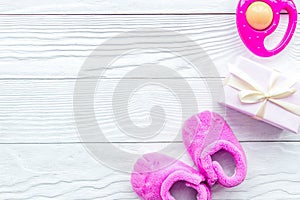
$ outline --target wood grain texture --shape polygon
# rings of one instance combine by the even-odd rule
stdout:
[[[98,0],[94,1],[90,0],[78,0],[72,1],[68,0],[58,1],[60,0],[48,1],[44,0],[40,1],[36,0],[29,1],[15,2],[7,0],[2,0],[0,6],[1,13],[26,14],[131,14],[151,14],[155,13],[159,14],[164,13],[233,13],[236,7],[237,1],[223,0],[211,0],[209,3],[204,0],[192,0],[188,2],[181,0],[166,0],[162,1],[156,0],[146,2],[138,0],[129,0],[125,1],[121,0]]]
[[[60,1],[58,0],[48,1],[44,0],[40,1],[36,0],[17,2],[6,0],[1,1],[0,9],[1,13],[10,14],[161,14],[174,13],[181,14],[186,13],[190,14],[207,13],[234,13],[238,2],[237,0],[211,0],[208,2],[205,0],[192,0],[188,2],[181,0],[165,0],[163,1],[155,0],[147,2],[139,0],[128,0],[124,1],[120,0],[98,0],[94,1],[90,0],[74,0],[76,1],[64,0]],[[299,8],[300,3],[299,0],[293,0]]]
[[[138,29],[160,28],[178,32],[180,34],[184,35],[197,43],[206,51],[213,61],[222,77],[227,73],[226,63],[230,62],[234,62],[238,56],[245,56],[268,66],[283,70],[289,69],[290,74],[300,73],[299,45],[300,41],[299,28],[298,28],[290,45],[280,55],[267,59],[259,58],[255,56],[246,49],[239,37],[236,28],[234,15],[181,15],[179,16],[2,16],[0,23],[0,78],[76,78],[79,71],[84,62],[91,52],[103,43],[113,37],[117,37],[121,33]],[[116,60],[103,76],[108,77],[122,77],[124,73],[130,71],[136,67],[146,63],[159,64],[167,66],[177,71],[183,77],[195,77],[195,73],[189,65],[181,59],[174,55],[179,55],[183,52],[179,50],[170,54],[161,52],[147,53],[139,51],[133,51],[121,56],[116,54]],[[280,26],[270,41],[270,43],[275,44],[279,41],[280,37],[284,32],[284,26]],[[127,45],[120,45],[120,49],[125,48]],[[183,44],[182,49],[190,48]],[[91,77],[94,71],[90,71]],[[113,49],[110,53],[114,54]]]
[[[39,199],[103,199],[107,200],[118,199],[138,199],[132,190],[129,181],[130,177],[129,174],[116,172],[95,161],[91,155],[87,153],[83,146],[79,144],[44,144],[26,145],[2,144],[0,154],[1,160],[0,164],[1,176],[0,194],[2,200],[15,199],[28,199],[32,200]],[[300,164],[299,157],[300,147],[299,143],[243,143],[248,159],[249,168],[247,178],[243,184],[235,188],[229,189],[218,187],[213,188],[215,200],[232,199],[299,199],[300,175],[299,170]],[[143,145],[142,149],[149,149],[151,144],[116,144],[123,148],[138,149]],[[189,164],[192,164],[186,155],[181,158]],[[178,143],[178,150],[183,150],[183,145]],[[115,157],[112,155],[112,161]]]
[[[226,119],[232,127],[238,138],[242,141],[275,141],[286,140],[299,141],[299,136],[276,128],[219,105],[212,99],[212,95],[222,95],[215,93],[214,87],[209,89],[206,85],[208,81],[213,86],[218,87],[218,79],[187,79],[185,80],[190,87],[196,101],[198,110],[193,110],[190,99],[185,98],[188,94],[189,90],[182,85],[182,80],[178,79],[167,79],[167,83],[172,88],[165,88],[164,85],[156,85],[155,82],[162,82],[163,79],[148,80],[149,84],[143,85],[135,91],[120,90],[116,90],[116,85],[120,84],[120,79],[103,79],[95,91],[94,106],[95,115],[100,128],[109,141],[119,142],[174,141],[182,141],[174,138],[180,133],[182,124],[189,117],[185,117],[181,114],[186,111],[191,115],[204,110],[213,110],[225,114]],[[74,85],[76,80],[29,80],[0,80],[0,135],[0,143],[27,143],[80,142],[76,124],[74,118],[73,99]],[[152,117],[157,116],[160,122],[165,120],[164,127],[158,127],[159,132],[157,136],[153,136],[146,140],[142,138],[134,138],[139,135],[134,131],[126,133],[116,124],[116,114],[114,114],[113,109],[121,110],[121,120],[129,117],[132,123],[140,127],[148,127],[151,123]],[[117,103],[112,107],[112,102],[116,97],[113,95],[124,95],[131,92],[132,96],[127,100],[129,105],[123,104],[121,100],[116,100]],[[154,106],[161,106],[165,112],[165,116],[155,112],[151,117],[150,112]],[[89,124],[92,116],[86,113],[83,120],[79,125]],[[128,86],[136,84],[136,80],[131,79],[127,79],[121,83]],[[96,135],[100,132],[88,132],[92,135]],[[84,91],[82,91],[82,97],[88,94]],[[92,141],[91,142],[105,142],[102,140]],[[88,102],[83,97],[81,102]],[[129,124],[125,127],[130,128],[133,124]],[[179,95],[184,96],[181,100]],[[89,84],[89,80],[85,80]],[[150,133],[145,135],[150,136]]]
[[[195,72],[194,68],[178,56],[183,52],[179,49],[174,55],[164,52],[146,52],[134,51],[122,56],[109,52],[119,58],[101,76],[101,83],[95,92],[95,106],[96,116],[105,136],[115,146],[125,151],[141,154],[159,150],[174,140],[177,146],[170,155],[177,151],[185,152],[181,140],[174,139],[180,129],[182,121],[180,100],[166,88],[151,84],[140,88],[128,101],[129,112],[125,111],[123,104],[116,104],[124,119],[129,115],[133,122],[143,127],[151,123],[150,109],[154,105],[159,105],[164,108],[166,115],[166,125],[160,134],[147,140],[131,137],[123,133],[115,124],[111,107],[113,94],[125,94],[123,90],[113,91],[115,87],[127,72],[147,63],[165,65],[178,72],[179,76],[166,75],[153,78],[143,74],[133,77],[127,77],[122,81],[126,85],[134,85],[136,80],[149,80],[153,83],[165,80],[184,96],[188,92],[181,85],[182,80],[189,82],[199,106],[195,113],[205,109],[213,109],[223,111],[221,107],[212,104],[212,96],[217,90],[209,90],[207,83],[214,87],[227,75],[226,64],[233,61],[241,55],[282,71],[288,69],[291,76],[299,77],[300,71],[299,47],[300,37],[298,28],[291,44],[279,55],[270,59],[263,59],[253,56],[243,45],[236,30],[234,14],[237,0],[185,1],[179,0],[162,2],[157,0],[147,2],[135,0],[121,1],[92,1],[88,0],[38,1],[34,0],[19,2],[5,0],[0,2],[1,19],[0,24],[0,170],[0,199],[39,199],[103,199],[113,200],[138,199],[130,187],[129,174],[119,172],[99,163],[87,152],[78,135],[74,119],[73,100],[74,87],[79,71],[87,57],[102,43],[127,31],[149,28],[160,28],[175,31],[188,37],[197,43],[210,55],[220,75],[207,77]],[[300,163],[299,157],[300,145],[298,135],[285,132],[228,109],[225,116],[245,149],[248,158],[249,168],[247,179],[243,184],[233,189],[213,188],[213,199],[299,199],[300,175],[299,171]],[[271,46],[276,44],[286,29],[281,26],[268,42]],[[91,140],[91,143],[104,149],[108,145],[107,141]],[[95,78],[93,68],[84,80],[88,83]],[[120,162],[115,154],[111,154],[111,162]],[[188,155],[179,158],[192,165]],[[134,161],[129,159],[127,165],[133,165]],[[282,15],[283,22],[287,20],[287,15]],[[84,123],[91,118],[87,113]],[[183,43],[182,49],[190,48]],[[191,110],[191,106],[185,105],[186,109]],[[164,117],[155,114],[160,120]],[[94,15],[75,15],[77,14],[96,14]],[[300,1],[294,0],[300,7]],[[87,91],[81,91],[84,96]],[[184,13],[188,15],[175,15]]]

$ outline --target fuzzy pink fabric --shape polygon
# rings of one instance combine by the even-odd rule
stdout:
[[[173,185],[179,181],[183,181],[186,182],[186,186],[194,189],[198,192],[197,199],[200,200],[211,200],[211,195],[210,188],[204,183],[205,179],[198,171],[187,165],[182,162],[161,154],[157,153],[152,153],[145,155],[136,162],[134,169],[131,175],[131,182],[133,190],[144,200],[175,200],[170,193],[170,190]]]
[[[241,183],[245,179],[247,171],[247,166],[246,157],[242,147],[233,133],[231,129],[224,119],[219,115],[213,112],[205,111],[192,117],[185,122],[183,129],[183,141],[191,157],[200,171],[205,177],[209,185],[213,185],[217,182],[225,187],[233,187]],[[219,163],[212,160],[212,156],[220,150],[228,151],[233,157],[235,161],[236,167],[234,175],[232,177],[228,177]]]

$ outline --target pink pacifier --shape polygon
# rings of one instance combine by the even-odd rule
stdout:
[[[265,57],[269,57],[277,54],[283,50],[287,45],[290,41],[295,31],[297,22],[297,10],[295,5],[293,1],[291,0],[240,0],[237,9],[236,15],[237,27],[241,38],[244,43],[250,51],[259,56]],[[289,21],[287,29],[285,34],[283,38],[279,44],[275,48],[271,50],[266,49],[264,44],[265,38],[274,32],[278,26],[280,19],[280,12],[283,10],[287,10],[289,17]]]

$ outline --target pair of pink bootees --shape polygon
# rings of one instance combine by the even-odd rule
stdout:
[[[172,187],[178,182],[184,182],[187,187],[194,189],[197,193],[197,200],[208,200],[212,199],[211,191],[210,187],[216,183],[228,188],[239,185],[246,178],[247,167],[246,156],[240,144],[227,123],[220,115],[210,111],[206,111],[189,118],[184,124],[182,133],[183,137],[183,141],[188,152],[198,169],[195,169],[182,162],[165,155],[157,153],[146,154],[136,162],[131,177],[131,183],[133,189],[142,200],[175,200],[170,191]],[[212,156],[221,150],[226,151],[232,155],[236,167],[235,172],[231,177],[227,176],[220,163],[212,159]]]

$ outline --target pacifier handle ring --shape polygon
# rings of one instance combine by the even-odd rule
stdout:
[[[288,12],[289,17],[289,21],[288,26],[286,30],[287,30],[279,44],[273,49],[272,50],[268,50],[266,49],[269,53],[270,56],[275,55],[282,51],[285,48],[292,38],[293,35],[296,29],[298,13],[297,12],[295,4],[290,0],[286,1],[282,1],[281,4],[280,8],[278,12],[280,13],[280,11],[285,10]],[[281,17],[279,16],[278,16],[279,18]],[[278,21],[279,23],[279,20]]]

